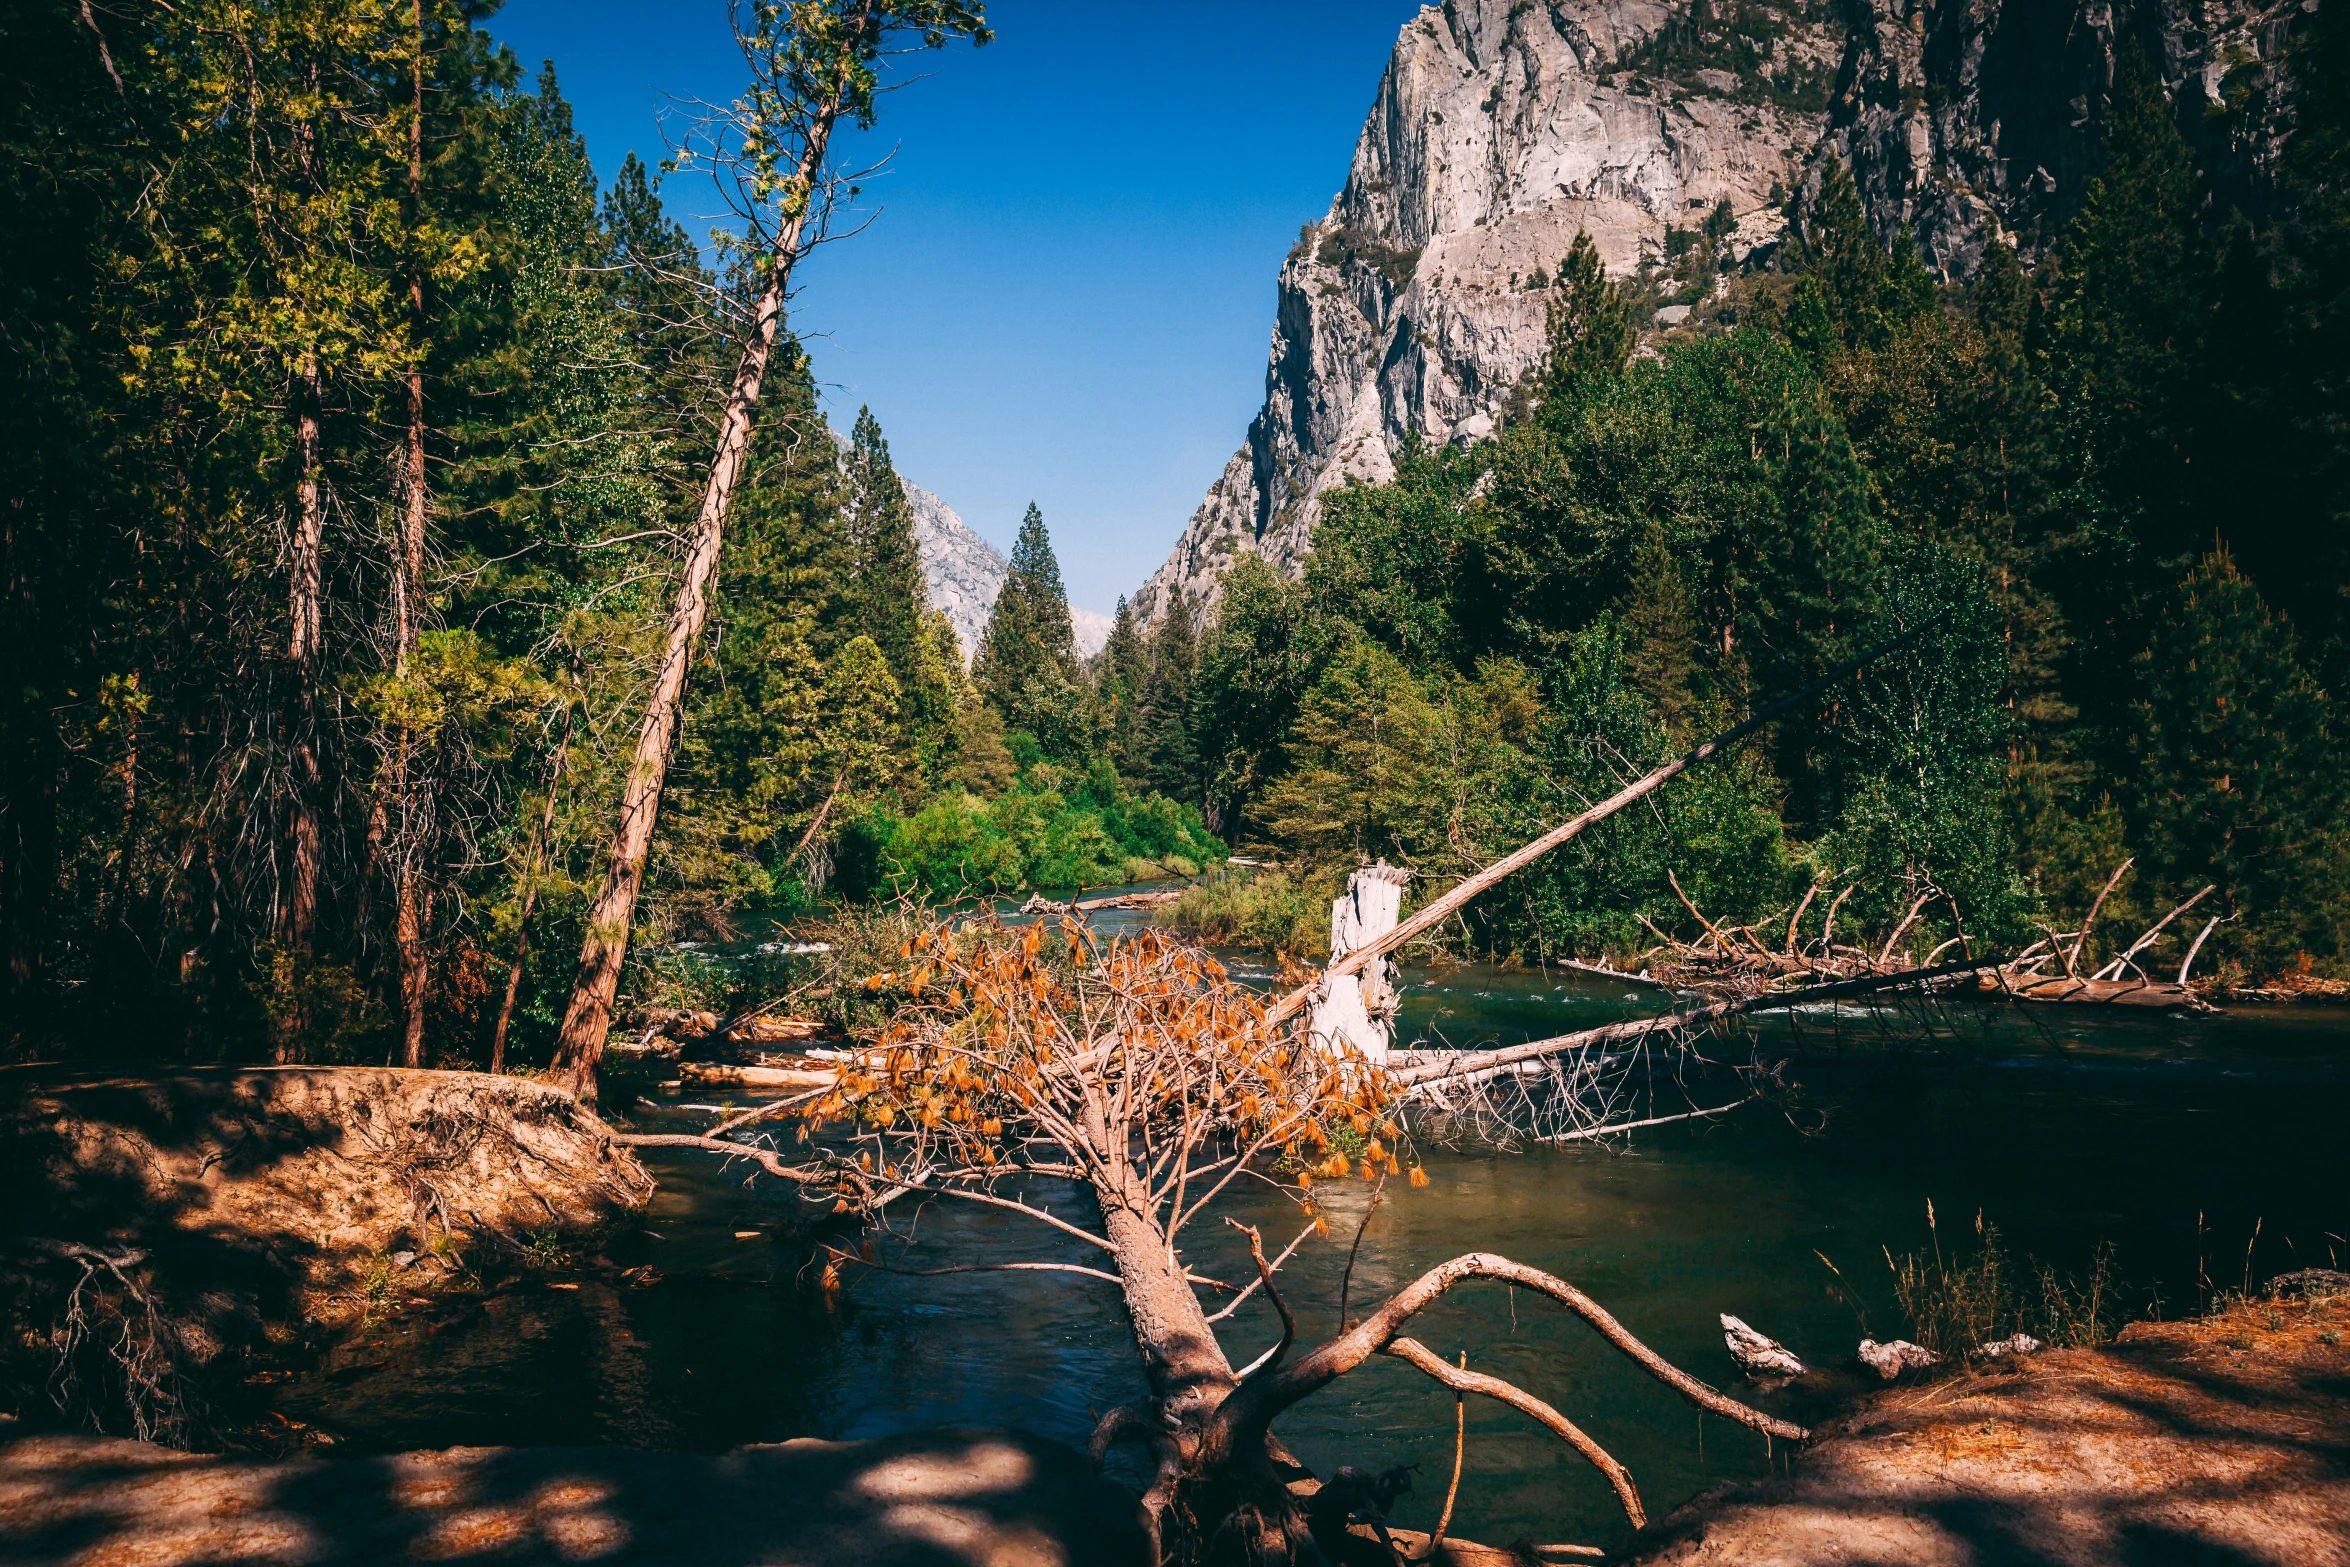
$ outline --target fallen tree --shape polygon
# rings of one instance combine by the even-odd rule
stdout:
[[[1150,1403],[1110,1411],[1096,1432],[1095,1451],[1139,1441],[1155,1458],[1145,1506],[1162,1560],[1262,1563],[1345,1559],[1330,1509],[1314,1512],[1291,1487],[1303,1473],[1272,1432],[1280,1413],[1381,1353],[1530,1414],[1600,1471],[1635,1525],[1646,1517],[1632,1479],[1604,1448],[1532,1392],[1447,1366],[1407,1336],[1411,1320],[1452,1289],[1492,1280],[1557,1301],[1686,1402],[1757,1431],[1792,1440],[1805,1432],[1715,1391],[1664,1361],[1574,1284],[1502,1257],[1476,1252],[1435,1265],[1325,1343],[1302,1352],[1276,1275],[1297,1244],[1269,1259],[1255,1230],[1243,1231],[1256,1278],[1243,1287],[1201,1276],[1186,1260],[1184,1245],[1239,1182],[1284,1192],[1297,1206],[1303,1236],[1322,1224],[1316,1183],[1397,1178],[1424,1185],[1404,1119],[1407,1083],[1370,1062],[1289,1036],[1207,955],[1154,933],[1105,945],[1072,921],[1055,930],[932,932],[905,953],[907,1005],[864,1053],[841,1062],[834,1086],[776,1109],[803,1124],[795,1153],[713,1137],[623,1136],[635,1145],[703,1147],[753,1159],[816,1205],[873,1215],[886,1235],[889,1206],[902,1198],[965,1203],[1019,1215],[1084,1247],[1085,1261],[988,1258],[937,1271],[1055,1272],[1120,1288],[1149,1377]],[[1259,1295],[1282,1324],[1273,1348],[1236,1370],[1215,1329]],[[1098,1233],[1051,1210],[1039,1188],[1070,1183],[1090,1191],[1101,1219]],[[823,1274],[891,1261],[835,1248]],[[1231,1296],[1211,1313],[1201,1291]],[[731,1130],[757,1135],[746,1115]]]

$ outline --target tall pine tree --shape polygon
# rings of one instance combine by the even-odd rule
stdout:
[[[2073,485],[2063,503],[2088,520],[2098,579],[2087,590],[2111,602],[2115,585],[2149,590],[2194,546],[2200,524],[2191,505],[2193,423],[2213,270],[2200,231],[2201,198],[2193,154],[2178,131],[2173,106],[2143,57],[2133,46],[2124,57],[2103,128],[2103,162],[2040,281],[2047,301],[2042,321],[2042,374],[2056,396],[2062,457]]]
[[[856,633],[870,637],[887,661],[902,688],[916,672],[920,615],[927,599],[914,532],[912,507],[891,461],[887,442],[869,407],[860,408],[843,461],[845,485],[844,503],[849,583],[843,606]]]
[[[2200,560],[2153,622],[2153,641],[2133,664],[2136,683],[2123,784],[2141,872],[2164,893],[2182,898],[2206,881],[2218,883],[2224,908],[2240,922],[2220,944],[2260,973],[2290,964],[2299,954],[2338,959],[2350,934],[2350,899],[2345,898],[2344,789],[2335,755],[2330,702],[2300,664],[2294,635],[2222,549]]]
[[[1009,730],[1029,732],[1050,755],[1067,756],[1082,748],[1085,721],[1079,711],[1081,674],[1075,654],[1072,622],[1057,562],[1041,512],[1032,501],[1027,510],[1011,556],[1009,572],[992,611],[973,670],[974,682]]]

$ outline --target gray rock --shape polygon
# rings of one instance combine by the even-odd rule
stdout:
[[[957,513],[935,494],[901,477],[914,517],[914,530],[931,604],[946,614],[956,632],[966,664],[972,660],[1010,566],[1003,556],[964,523]],[[1072,605],[1071,612],[1076,649],[1080,658],[1090,658],[1105,646],[1113,623],[1110,617]]]
[[[1657,310],[1653,317],[1654,324],[1661,328],[1677,326],[1688,319],[1692,312],[1692,307],[1687,305],[1670,305]]]
[[[966,664],[975,656],[981,635],[1009,569],[1005,558],[964,524],[958,514],[931,491],[901,479],[914,516],[914,531],[932,606],[945,614],[955,629]]]
[[[1720,1318],[1729,1352],[1742,1369],[1751,1376],[1766,1378],[1791,1378],[1803,1376],[1807,1369],[1803,1362],[1784,1346],[1753,1329],[1735,1316],[1722,1314]]]
[[[1821,146],[1849,161],[1875,227],[1889,241],[1907,225],[1939,276],[1961,281],[2000,232],[2049,233],[2073,210],[2097,155],[2100,113],[2103,93],[2128,36],[2159,42],[2157,68],[2173,90],[2217,102],[2222,76],[2251,94],[2229,117],[2181,116],[2220,179],[2220,201],[2255,212],[2290,122],[2282,53],[2306,20],[2298,0],[2146,0],[2125,10],[2101,0],[1863,0],[1856,15],[1763,7],[1786,25],[1762,43],[1761,76],[1815,82],[1834,95],[1825,113],[1780,108],[1755,80],[1711,68],[1665,82],[1623,66],[1682,10],[1649,0],[1449,0],[1403,25],[1358,142],[1345,186],[1281,266],[1263,408],[1161,567],[1133,597],[1139,617],[1155,622],[1180,593],[1195,607],[1213,601],[1222,572],[1245,553],[1299,571],[1326,492],[1351,480],[1385,481],[1408,431],[1438,442],[1473,442],[1494,434],[1524,375],[1545,353],[1544,287],[1579,230],[1588,230],[1610,270],[1623,275],[1662,245],[1667,225],[1693,229],[1724,199],[1737,219],[1726,248],[1733,262],[1777,244],[1785,228],[1783,189],[1816,188]]]
[[[2272,1298],[2298,1297],[2314,1299],[2350,1290],[2350,1273],[2320,1268],[2308,1268],[2294,1271],[2274,1277],[2266,1285],[2267,1292]]]
[[[2017,1333],[2009,1338],[1982,1344],[1973,1352],[1975,1357],[1985,1359],[1998,1359],[2013,1355],[2021,1357],[2039,1353],[2046,1347],[2043,1342],[2027,1334]]]
[[[1872,1339],[1864,1339],[1859,1346],[1858,1354],[1860,1361],[1886,1381],[1894,1381],[1907,1371],[1929,1369],[1941,1363],[1942,1357],[1910,1341],[1898,1340],[1880,1344]]]

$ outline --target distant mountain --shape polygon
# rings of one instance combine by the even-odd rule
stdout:
[[[901,478],[914,514],[914,529],[931,603],[948,616],[960,640],[966,664],[975,656],[980,639],[1009,569],[1007,559],[970,529],[936,494]],[[1080,658],[1090,658],[1105,646],[1113,623],[1110,617],[1071,605],[1075,645]]]

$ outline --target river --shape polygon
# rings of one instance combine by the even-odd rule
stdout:
[[[1951,1008],[1932,1029],[1855,1010],[1803,1018],[1753,1036],[1799,1088],[1716,1121],[1660,1127],[1618,1147],[1426,1150],[1427,1189],[1394,1185],[1364,1234],[1352,1294],[1374,1300],[1431,1264],[1469,1249],[1498,1252],[1576,1282],[1663,1354],[1719,1386],[1800,1420],[1819,1412],[1743,1383],[1727,1358],[1716,1317],[1729,1311],[1822,1364],[1849,1360],[1866,1321],[1880,1339],[1901,1335],[1884,1254],[1927,1246],[1930,1200],[1945,1251],[1972,1249],[1978,1212],[2020,1253],[2081,1272],[2100,1241],[2116,1247],[2127,1313],[2192,1311],[2202,1278],[2220,1287],[2350,1256],[2343,1130],[2350,1103],[2350,1011],[2246,1007],[2204,1018],[1968,1005]],[[537,1284],[395,1317],[344,1342],[275,1401],[356,1452],[476,1444],[612,1444],[705,1449],[800,1436],[848,1438],[939,1424],[1010,1424],[1082,1444],[1097,1412],[1142,1393],[1140,1371],[1113,1287],[1074,1275],[863,1276],[836,1304],[792,1285],[793,1254],[765,1231],[787,1202],[768,1180],[744,1190],[701,1156],[654,1158],[661,1185],[637,1234],[614,1245],[612,1260],[659,1271],[651,1286]],[[1549,1302],[1486,1286],[1455,1293],[1412,1329],[1429,1347],[1537,1392],[1591,1432],[1630,1468],[1654,1516],[1717,1482],[1762,1474],[1785,1450],[1679,1403]],[[1489,1541],[1619,1543],[1628,1532],[1602,1479],[1518,1414],[1473,1400],[1456,1533]],[[1278,1430],[1311,1466],[1417,1464],[1417,1494],[1399,1504],[1398,1521],[1426,1528],[1440,1504],[1452,1457],[1453,1399],[1403,1363],[1379,1359],[1287,1415]],[[1412,977],[1403,1035],[1467,1045],[1513,1041],[1654,1010],[1661,998],[1585,977],[1468,967]],[[909,1267],[1008,1259],[1076,1260],[1079,1247],[1015,1217],[934,1208],[918,1216]],[[1308,1339],[1335,1328],[1339,1274],[1367,1193],[1327,1183],[1333,1238],[1309,1242],[1282,1278]],[[1193,1237],[1192,1266],[1216,1277],[1241,1278],[1246,1260],[1220,1228]],[[1273,1317],[1254,1302],[1224,1326],[1236,1365],[1273,1341]],[[1295,1233],[1295,1212],[1275,1198],[1233,1206],[1273,1242]],[[673,1109],[647,1119],[699,1125],[708,1118]],[[1063,1211],[1088,1221],[1087,1202],[1062,1196]]]

